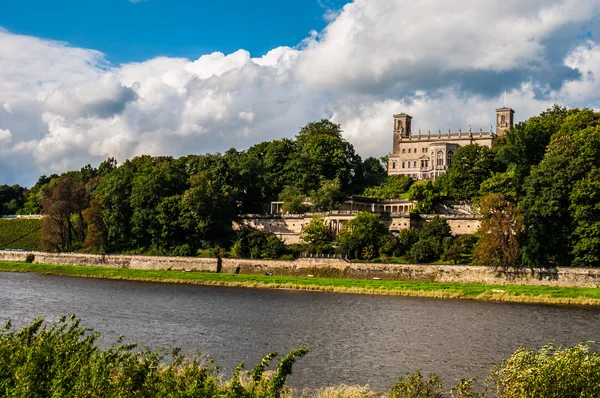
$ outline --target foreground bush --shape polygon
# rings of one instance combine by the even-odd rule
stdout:
[[[80,321],[72,316],[48,326],[40,319],[18,331],[12,331],[9,321],[0,334],[0,397],[191,397],[268,398],[292,397],[295,392],[285,386],[286,379],[291,374],[294,361],[308,353],[305,349],[294,350],[282,359],[274,372],[265,372],[267,367],[277,354],[268,354],[249,372],[243,371],[243,363],[237,367],[228,381],[222,379],[212,361],[202,361],[199,357],[187,358],[176,349],[168,355],[163,351],[135,351],[136,344],[122,344],[122,338],[103,352],[97,346],[99,334],[80,326]],[[301,392],[304,398],[384,398],[481,398],[491,393],[499,397],[513,398],[522,397],[597,397],[600,390],[600,353],[591,349],[595,343],[588,343],[569,348],[556,347],[548,345],[539,350],[520,348],[506,361],[492,369],[486,382],[487,390],[477,391],[474,387],[475,379],[464,379],[449,391],[444,388],[441,378],[434,374],[424,377],[420,371],[400,377],[387,393],[378,393],[366,387],[352,386],[329,387]]]
[[[172,351],[168,363],[164,351],[134,351],[136,344],[123,344],[121,339],[105,351],[101,351],[96,344],[100,335],[90,329],[81,327],[78,319],[64,317],[48,328],[40,318],[17,332],[10,331],[10,322],[5,326],[0,337],[0,396],[21,397],[188,397],[263,397],[276,398],[286,391],[285,382],[296,359],[308,353],[305,349],[295,350],[281,360],[276,371],[270,375],[265,375],[265,369],[277,354],[273,353],[266,356],[250,373],[242,373],[243,364],[237,367],[229,382],[222,382],[212,362],[205,363],[198,357],[186,358],[177,350]]]
[[[583,343],[574,347],[568,348],[556,347],[551,344],[545,346],[539,350],[520,348],[507,360],[490,372],[489,380],[495,384],[496,393],[502,397],[542,397],[546,398],[591,397],[600,397],[600,353],[591,351],[592,346],[599,343]]]

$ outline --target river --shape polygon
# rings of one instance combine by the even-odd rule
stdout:
[[[274,351],[284,354],[295,348],[307,347],[311,352],[296,363],[290,382],[291,386],[316,388],[325,385],[348,384],[367,384],[376,389],[387,389],[404,373],[422,369],[425,373],[434,372],[442,376],[449,386],[465,376],[484,378],[491,367],[509,356],[520,346],[539,347],[550,341],[568,345],[590,340],[600,340],[600,307],[539,305],[307,292],[297,291],[253,289],[93,279],[0,272],[0,321],[12,320],[15,327],[23,326],[39,316],[52,321],[63,315],[75,314],[82,319],[82,324],[101,332],[105,346],[122,334],[146,348],[156,349],[168,345],[181,348],[188,354],[200,353],[217,357],[217,363],[228,372],[243,360],[250,369],[264,354]]]

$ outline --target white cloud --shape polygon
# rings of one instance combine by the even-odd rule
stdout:
[[[9,142],[11,141],[12,137],[12,135],[10,131],[6,129],[0,129],[0,143]]]
[[[142,154],[179,156],[183,154],[225,150],[232,146],[241,149],[260,141],[295,135],[300,127],[310,121],[328,117],[341,124],[345,134],[362,156],[382,156],[390,151],[391,114],[403,111],[413,114],[415,129],[435,131],[460,128],[489,129],[496,107],[502,104],[500,92],[508,88],[509,105],[516,109],[518,121],[535,114],[556,102],[580,106],[599,106],[600,96],[600,48],[595,41],[577,42],[574,38],[587,22],[598,16],[600,1],[577,0],[507,0],[503,3],[454,1],[357,0],[330,15],[331,20],[325,31],[312,33],[294,48],[278,47],[254,59],[246,50],[203,55],[195,60],[163,57],[117,66],[109,65],[98,51],[71,47],[64,43],[0,31],[0,153],[0,180],[32,184],[38,174],[60,172],[114,156],[121,160]],[[9,170],[5,165],[19,158],[19,164],[32,166]]]

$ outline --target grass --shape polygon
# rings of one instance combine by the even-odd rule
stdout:
[[[39,250],[40,246],[40,232],[42,223],[42,219],[0,219],[0,249],[7,248],[11,248],[33,250]]]
[[[32,264],[17,262],[0,262],[0,271],[15,272],[30,272],[44,274],[98,278],[197,284],[254,288],[268,288],[363,294],[467,299],[510,302],[590,305],[600,305],[600,288],[555,287],[539,286],[443,283],[424,281],[366,280],[297,276],[268,276],[260,274],[237,274],[194,272],[187,272],[168,270],[159,271],[66,265]]]

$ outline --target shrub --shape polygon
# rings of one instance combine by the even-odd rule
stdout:
[[[504,397],[543,397],[547,398],[590,397],[596,397],[600,388],[600,352],[591,352],[590,348],[598,343],[590,342],[581,344],[570,348],[556,347],[552,344],[547,345],[538,350],[520,348],[506,361],[491,371],[488,381],[494,384],[498,395]]]
[[[122,338],[102,352],[98,347],[99,334],[80,326],[80,320],[73,317],[63,318],[49,327],[40,319],[16,332],[10,330],[9,321],[0,334],[0,384],[3,396],[29,396],[38,397],[63,396],[134,397],[217,397],[278,398],[289,391],[285,386],[286,379],[292,372],[292,367],[296,359],[303,357],[308,351],[304,349],[294,350],[280,361],[276,370],[271,376],[265,374],[265,369],[277,354],[268,354],[249,372],[242,373],[243,366],[239,365],[233,373],[231,380],[223,382],[213,361],[207,363],[200,356],[185,358],[177,348],[170,353],[168,362],[165,349],[157,351],[135,351],[136,344],[122,344]]]
[[[35,257],[32,253],[28,253],[30,254],[27,254],[25,261],[28,263],[33,263],[34,259],[35,261]]]
[[[422,239],[415,243],[412,247],[408,253],[408,258],[412,261],[419,263],[427,263],[433,261],[437,259],[436,246],[436,242],[430,239]]]

